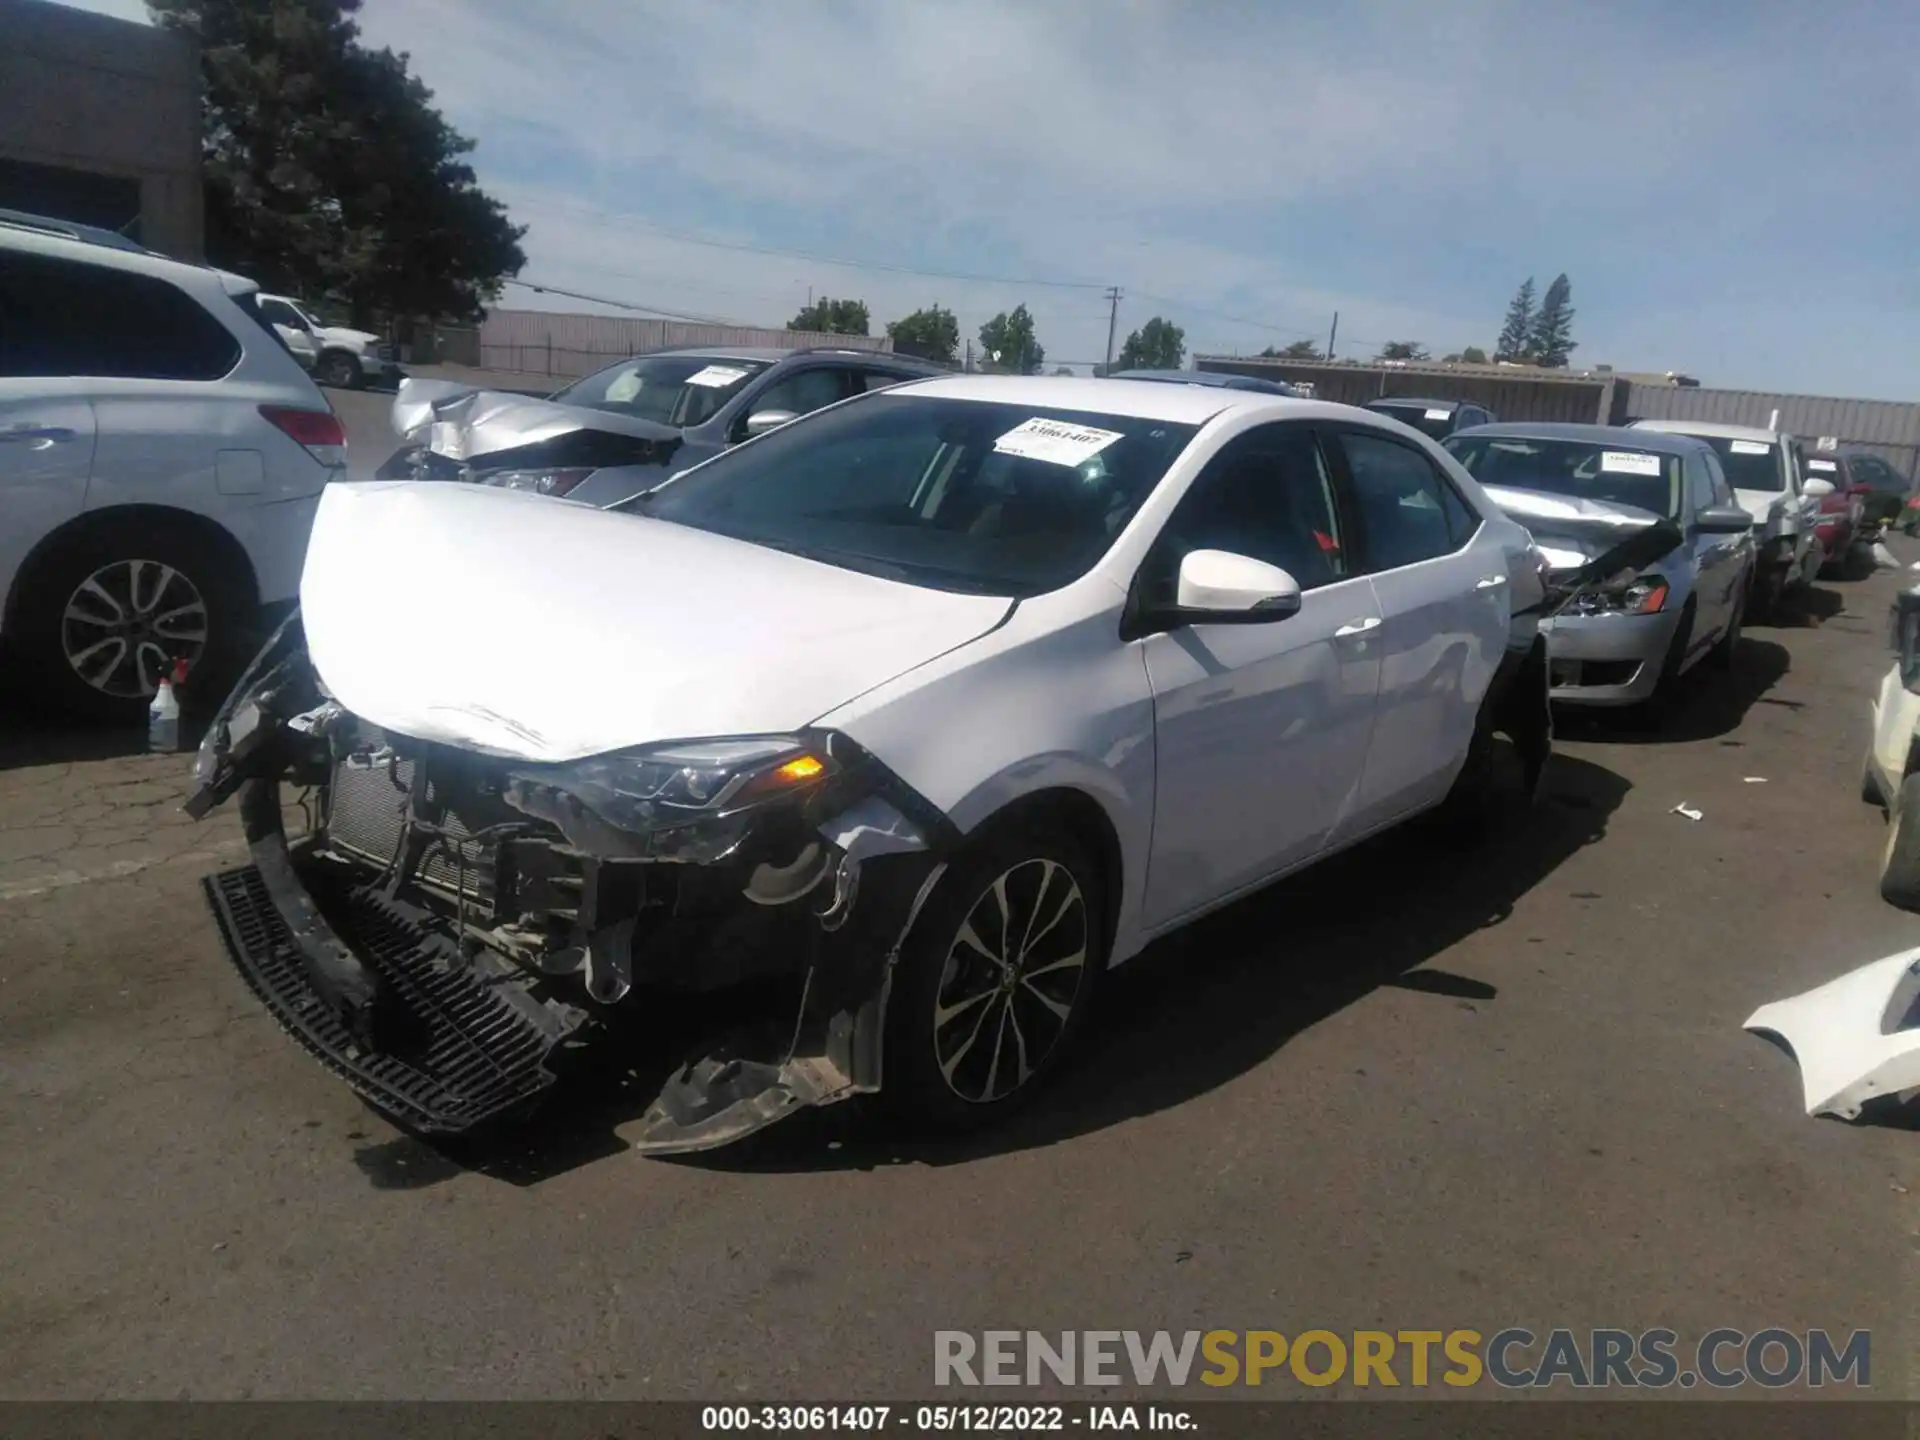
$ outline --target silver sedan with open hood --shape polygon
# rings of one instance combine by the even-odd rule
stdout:
[[[1623,587],[1579,595],[1551,624],[1550,649],[1553,700],[1584,705],[1626,706],[1662,700],[1676,677],[1705,659],[1729,667],[1735,657],[1753,563],[1752,518],[1736,500],[1712,447],[1692,437],[1601,426],[1517,422],[1477,427],[1450,435],[1443,444],[1484,487],[1490,499],[1531,531],[1555,570],[1575,571],[1625,536],[1668,520],[1685,539]]]

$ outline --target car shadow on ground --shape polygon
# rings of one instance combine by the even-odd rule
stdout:
[[[0,702],[0,771],[109,760],[145,753],[149,747],[146,724],[87,724],[50,715],[27,700],[14,696]],[[203,735],[217,705],[194,700],[183,704],[179,740],[183,754],[192,752]]]
[[[1839,615],[1846,609],[1847,597],[1823,584],[1804,587],[1785,596],[1765,617],[1752,619],[1746,622],[1747,629],[1802,629],[1817,628]]]
[[[1384,985],[1418,992],[1439,1006],[1498,1004],[1493,985],[1428,964],[1467,935],[1508,922],[1516,902],[1578,851],[1598,841],[1630,785],[1601,765],[1558,754],[1531,813],[1514,808],[1475,845],[1461,846],[1419,822],[1386,834],[1187,927],[1105,978],[1078,1052],[1031,1107],[990,1131],[966,1138],[932,1139],[905,1130],[868,1099],[799,1114],[728,1148],[675,1158],[672,1162],[728,1172],[865,1169],[901,1163],[945,1165],[1052,1144],[1192,1101],[1264,1063],[1298,1034]],[[640,1116],[650,1085],[625,1094],[617,1084],[610,1092],[562,1095],[525,1133],[450,1147],[399,1139],[355,1157],[376,1185],[432,1184],[465,1168],[525,1186],[628,1149],[614,1130]],[[1515,931],[1514,948],[1538,942]]]

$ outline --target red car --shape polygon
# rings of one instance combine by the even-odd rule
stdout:
[[[1844,568],[1865,516],[1866,485],[1853,477],[1849,457],[1836,454],[1807,455],[1803,462],[1805,478],[1823,480],[1833,487],[1832,492],[1820,498],[1816,534],[1827,558],[1827,569]]]

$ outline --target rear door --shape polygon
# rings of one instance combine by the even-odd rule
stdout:
[[[75,318],[45,291],[39,267],[16,253],[0,251],[0,600],[9,592],[20,564],[44,536],[82,512],[96,443],[96,419],[83,382],[72,379],[67,368],[75,337],[68,332]]]
[[[1377,714],[1359,799],[1341,839],[1364,833],[1442,799],[1465,757],[1480,706],[1503,653],[1511,623],[1507,559],[1478,516],[1424,450],[1380,431],[1349,425],[1328,428],[1329,447],[1353,515],[1358,567],[1370,576],[1380,607],[1376,645],[1381,665]]]

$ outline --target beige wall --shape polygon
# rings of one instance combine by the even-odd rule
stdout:
[[[200,87],[197,55],[191,42],[143,24],[117,20],[41,0],[0,0],[0,158],[137,180],[141,196],[141,239],[150,247],[185,259],[201,258],[203,207],[200,173]]]

